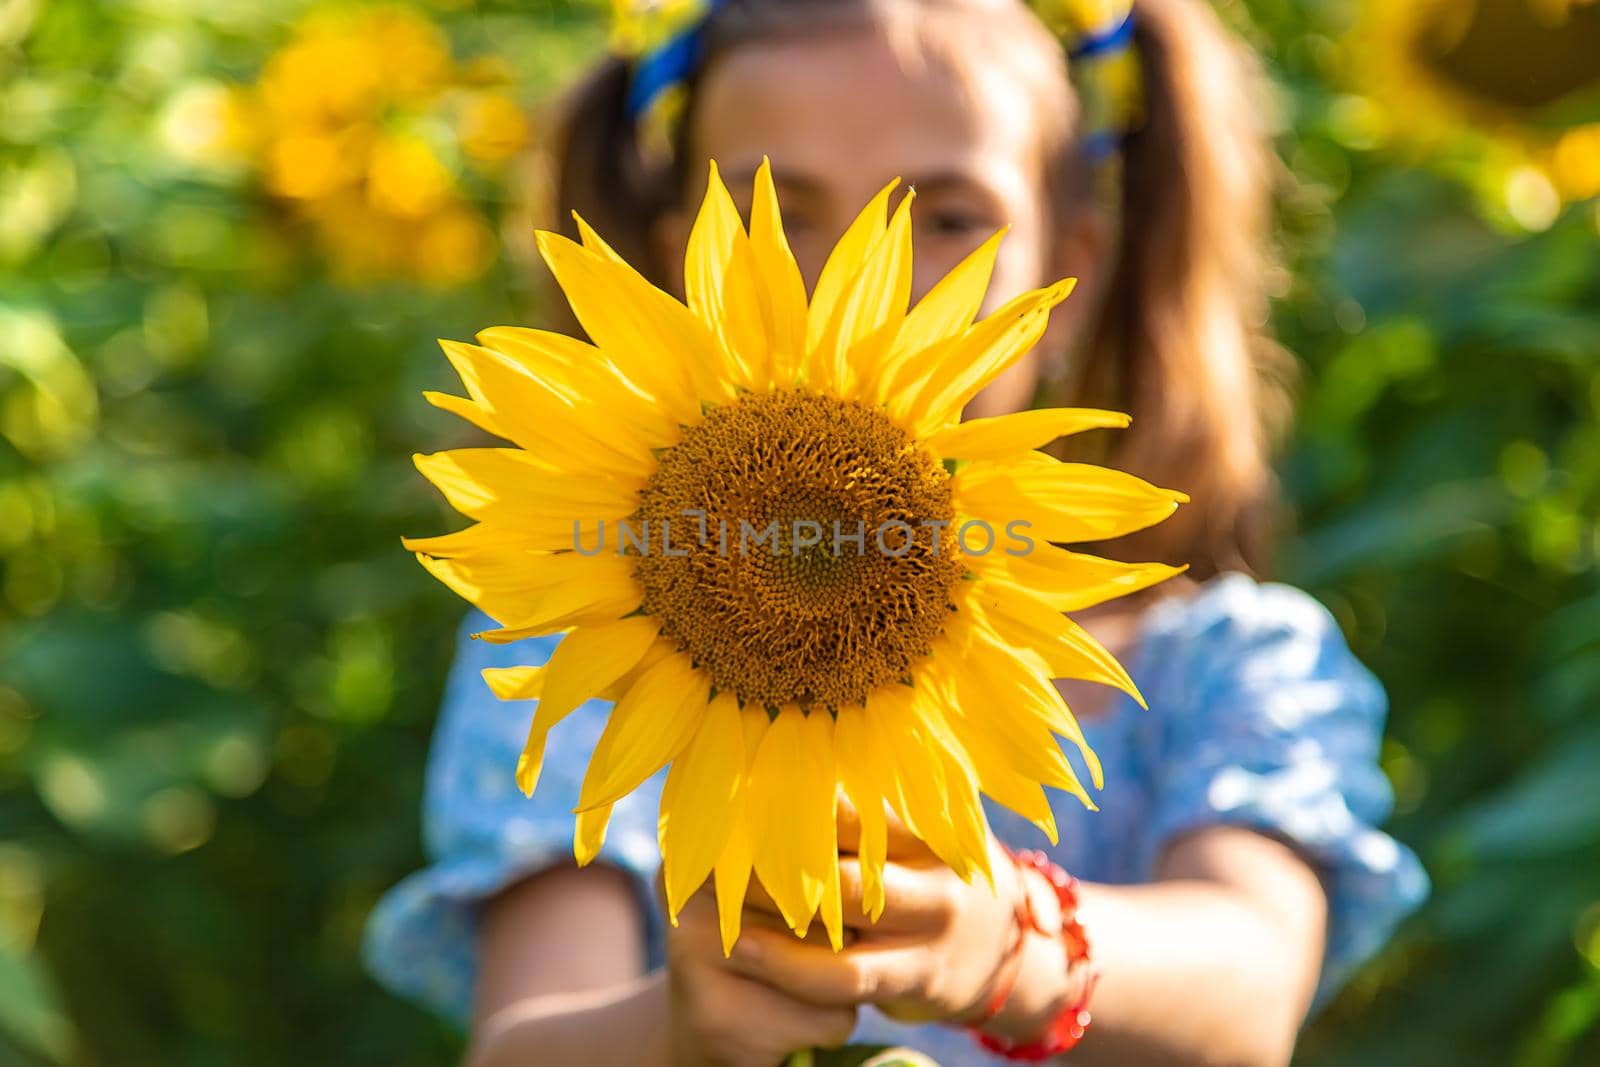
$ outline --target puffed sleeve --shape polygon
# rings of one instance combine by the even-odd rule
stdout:
[[[481,903],[501,890],[545,867],[572,861],[574,809],[586,766],[611,705],[590,700],[551,731],[539,784],[532,798],[524,797],[514,782],[514,770],[533,712],[533,702],[503,702],[494,697],[480,675],[483,668],[546,663],[559,637],[533,638],[503,646],[472,639],[470,634],[496,625],[476,611],[464,621],[431,747],[426,775],[423,817],[424,848],[431,864],[395,886],[380,901],[368,921],[363,948],[368,969],[388,987],[462,1023],[469,1017],[476,969],[476,929]],[[662,778],[659,774],[614,807],[599,862],[610,862],[633,876],[653,965],[659,962],[660,921],[654,900],[653,880],[660,858],[655,825]]]
[[[1191,605],[1156,627],[1146,652],[1156,671],[1190,680],[1185,686],[1157,683],[1156,688],[1187,694],[1143,719],[1145,750],[1155,773],[1155,813],[1143,830],[1141,867],[1151,875],[1164,845],[1185,831],[1212,824],[1244,825],[1272,833],[1290,842],[1320,870],[1329,897],[1330,925],[1317,1001],[1322,1002],[1387,941],[1397,924],[1426,898],[1429,882],[1415,854],[1378,828],[1392,810],[1392,791],[1377,762],[1388,701],[1379,681],[1353,656],[1331,614],[1311,596],[1292,587],[1230,574],[1205,586]]]

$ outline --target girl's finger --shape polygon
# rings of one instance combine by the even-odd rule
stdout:
[[[837,1047],[848,1042],[856,1024],[855,1006],[849,1004],[825,1005],[795,997],[783,991],[773,983],[747,980],[746,976],[726,975],[727,979],[739,983],[728,996],[718,1028],[726,1028],[730,1034],[730,1044],[748,1043],[752,1061],[777,1060],[796,1049],[816,1047]]]
[[[838,849],[841,855],[859,852],[860,834],[860,821],[858,811],[841,790],[838,796],[836,809]]]
[[[882,875],[885,897],[884,910],[876,922],[869,920],[862,907],[863,886],[860,860],[854,857],[844,857],[839,864],[843,921],[845,925],[859,930],[887,934],[899,933],[920,934],[940,929],[950,921],[952,905],[949,880],[956,876],[943,866],[920,866],[891,862],[884,864]]]
[[[795,936],[772,898],[759,885],[757,880],[753,879],[747,892],[742,921],[743,928],[756,927],[783,932],[791,939],[805,943],[828,943],[827,933],[819,919],[814,918],[803,937]],[[842,932],[846,944],[853,942],[857,935],[854,930],[848,928]],[[846,926],[851,926],[846,912]]]
[[[883,912],[875,922],[869,919],[863,907],[863,884],[860,860],[854,856],[844,856],[838,861],[843,923],[848,928],[865,932],[919,934],[935,931],[949,924],[952,906],[949,879],[956,877],[936,859],[918,865],[891,861],[882,867],[885,901]],[[777,906],[753,879],[746,900],[746,916],[753,923],[770,928],[787,928]]]
[[[935,855],[925,842],[915,836],[893,812],[885,810],[885,816],[888,832],[887,838],[888,842],[887,854],[889,859],[904,862],[927,860],[937,861]]]
[[[752,911],[770,915],[781,915],[780,911],[774,901],[761,883],[758,877],[752,877],[748,884],[744,903],[747,913]]]
[[[888,862],[883,867],[885,906],[877,922],[870,921],[862,906],[863,888],[860,860],[852,855],[839,859],[839,872],[843,923],[848,928],[877,933],[925,933],[941,928],[949,922],[951,905],[948,879],[956,877],[936,860],[925,866]],[[746,918],[752,923],[771,929],[788,929],[777,906],[753,879],[745,903]]]
[[[929,954],[920,942],[890,941],[862,942],[836,953],[827,947],[807,945],[781,933],[761,929],[741,938],[727,964],[734,972],[765,983],[793,997],[820,1006],[849,1007],[881,1000],[909,998],[924,985],[922,969]]]
[[[890,859],[905,861],[916,860],[934,856],[927,845],[914,836],[904,824],[890,811],[884,810],[887,832],[887,854]],[[860,838],[860,819],[857,810],[841,792],[837,804],[837,821],[838,849],[841,854],[853,854],[859,852]]]

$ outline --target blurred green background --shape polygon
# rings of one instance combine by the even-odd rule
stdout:
[[[255,0],[0,1],[0,1064],[452,1063],[460,1036],[375,987],[359,967],[359,931],[378,894],[417,865],[421,768],[461,605],[401,552],[397,537],[453,523],[408,462],[412,450],[448,447],[462,431],[419,396],[453,384],[433,340],[535,315],[525,251],[542,199],[537,106],[603,48],[602,12],[584,3],[482,1],[371,6]],[[1284,551],[1284,576],[1322,597],[1393,696],[1384,761],[1399,796],[1394,831],[1422,852],[1437,886],[1427,909],[1306,1033],[1303,1064],[1600,1064],[1600,203],[1600,8],[1582,0],[1235,0],[1218,6],[1263,51],[1278,82],[1285,260],[1276,314],[1282,337],[1305,363],[1301,424],[1282,466],[1301,524]]]

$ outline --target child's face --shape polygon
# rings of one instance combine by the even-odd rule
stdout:
[[[771,158],[789,240],[809,284],[813,284],[834,241],[873,194],[895,176],[914,188],[914,300],[1001,226],[1009,226],[987,295],[985,312],[1024,291],[1055,280],[1064,265],[1081,275],[1086,264],[1054,262],[1061,247],[1045,193],[1037,104],[1017,78],[1000,69],[983,78],[962,78],[929,61],[911,70],[880,33],[863,30],[796,41],[745,46],[722,58],[706,72],[696,105],[693,142],[698,155],[717,160],[729,187],[746,213],[752,178],[764,154]],[[968,408],[971,416],[1019,410],[1031,402],[1040,369],[1032,356],[995,383]],[[682,238],[682,218],[672,228]]]

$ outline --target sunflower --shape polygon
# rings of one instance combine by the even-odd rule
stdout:
[[[1590,113],[1600,98],[1600,66],[1593,61],[1600,44],[1600,4],[1593,0],[1360,0],[1357,19],[1343,42],[1347,84],[1367,105],[1343,110],[1340,122],[1360,142],[1376,139],[1435,155],[1444,147],[1480,158],[1486,194],[1513,199],[1532,182],[1558,210],[1560,199],[1581,200],[1600,187],[1600,170],[1585,150],[1586,127],[1573,127],[1576,117]],[[1531,217],[1513,206],[1513,217]]]
[[[911,190],[890,214],[891,182],[863,210],[830,253],[809,299],[784,233],[769,165],[758,169],[748,230],[714,165],[686,250],[684,303],[657,289],[579,219],[581,243],[541,232],[538,247],[592,343],[540,330],[497,326],[478,335],[478,345],[441,341],[469,395],[428,398],[512,445],[418,455],[417,466],[474,525],[453,534],[405,542],[430,572],[501,625],[477,636],[496,643],[564,631],[548,664],[484,671],[500,699],[538,701],[515,778],[532,794],[550,729],[590,697],[615,701],[586,771],[576,812],[575,855],[585,864],[599,853],[612,804],[669,764],[658,817],[668,912],[674,923],[687,898],[711,878],[729,950],[752,871],[797,933],[819,916],[836,948],[842,934],[835,805],[841,792],[858,812],[866,910],[881,915],[888,811],[964,878],[990,877],[980,791],[1022,814],[1055,841],[1057,832],[1043,785],[1069,791],[1094,806],[1054,735],[1076,744],[1098,789],[1102,769],[1051,679],[1087,679],[1139,694],[1117,660],[1064,613],[1153,585],[1182,568],[1114,562],[1056,546],[1119,536],[1164,520],[1186,497],[1121,472],[1053,459],[1036,449],[1063,435],[1129,423],[1122,413],[1083,409],[1036,410],[961,423],[963,406],[1035,344],[1072,281],[1025,293],[977,322],[1001,234],[982,244],[911,308]]]
[[[1464,126],[1495,130],[1537,126],[1538,110],[1600,88],[1600,76],[1591,59],[1600,28],[1600,8],[1591,0],[1363,0],[1358,20],[1348,40],[1356,74],[1377,99],[1387,99],[1406,108],[1406,123],[1421,121],[1429,128]]]

